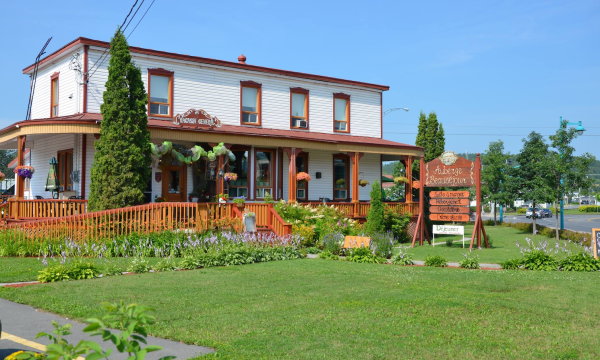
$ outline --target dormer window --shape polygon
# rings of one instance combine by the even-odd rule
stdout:
[[[334,96],[334,132],[349,132],[350,126],[350,95],[345,94],[341,93],[335,93]]]
[[[173,99],[173,72],[162,69],[148,69],[149,94],[148,92],[149,100],[149,115],[163,117],[172,117]]]
[[[251,81],[241,81],[241,125],[252,125],[261,126],[261,84]]]
[[[51,112],[50,117],[56,117],[58,116],[59,94],[59,73],[57,72],[51,76]]]
[[[290,116],[291,120],[290,127],[296,129],[308,129],[309,126],[308,121],[308,90],[301,88],[291,88],[290,91],[291,100],[290,109],[291,113]]]

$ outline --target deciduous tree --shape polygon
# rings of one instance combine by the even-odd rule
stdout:
[[[496,214],[496,204],[506,204],[506,200],[509,194],[503,188],[506,183],[506,177],[507,161],[510,156],[504,153],[504,143],[499,139],[497,142],[490,142],[489,147],[481,157],[483,167],[482,168],[481,176],[482,180],[482,194],[485,202],[492,202],[494,207],[494,224],[497,225]]]

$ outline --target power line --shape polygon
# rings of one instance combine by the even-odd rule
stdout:
[[[95,64],[95,68],[93,73],[87,77],[89,82],[90,78],[94,75],[98,68],[102,66],[107,57],[108,57],[107,52],[110,48],[110,46],[108,46],[104,51]],[[137,4],[139,0],[136,0],[132,7],[131,8],[128,14],[125,18],[122,24],[119,28],[119,32],[121,30],[127,21],[133,10]],[[91,70],[91,68],[88,72],[88,75]],[[143,0],[142,3],[143,5]],[[138,9],[139,11],[139,6]]]
[[[136,25],[129,35],[128,34],[127,39],[131,36],[141,22],[144,18],[154,3],[156,1],[154,0],[152,2],[146,11]]]
[[[137,13],[143,4],[145,0],[142,0],[142,1],[131,18],[130,17],[129,21],[125,27],[125,28],[122,29],[123,34],[129,26],[131,22],[135,17]]]

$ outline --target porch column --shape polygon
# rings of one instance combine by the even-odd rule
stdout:
[[[217,170],[216,191],[217,195],[223,193],[224,195],[224,179],[223,177],[219,177],[218,174],[221,169],[225,172],[224,165],[224,157],[228,155],[222,155],[217,157]],[[208,145],[214,148],[214,147],[218,145],[217,143],[208,143]],[[224,146],[228,149],[230,149],[232,144],[224,144]],[[187,194],[187,189],[185,189],[185,190]],[[187,195],[186,198],[187,200]]]
[[[405,197],[406,203],[412,203],[413,201],[413,197],[412,192],[413,188],[412,171],[413,156],[408,156],[405,163],[406,176],[408,180],[408,181],[405,185]]]
[[[295,203],[297,196],[297,186],[296,175],[297,171],[296,166],[296,156],[302,152],[302,148],[283,148],[283,150],[287,155],[289,159],[289,165],[288,188],[288,203]]]
[[[17,161],[17,166],[21,166],[25,165],[24,158],[26,136],[22,135],[18,137]],[[24,199],[24,178],[20,176],[16,175],[16,198],[20,199]]]
[[[353,182],[352,180],[351,199],[352,203],[354,203],[354,216],[356,217],[360,216],[359,211],[359,162],[362,157],[365,153],[357,152],[349,152],[348,154],[351,160],[352,166],[352,174]]]

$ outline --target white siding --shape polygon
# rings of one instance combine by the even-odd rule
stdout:
[[[351,123],[351,135],[381,137],[380,120],[380,92],[335,84],[326,84],[297,79],[243,72],[232,69],[218,69],[190,63],[152,58],[138,54],[132,54],[135,62],[141,68],[143,81],[147,84],[148,77],[147,68],[163,68],[174,72],[174,114],[182,113],[191,108],[200,108],[217,117],[225,124],[240,125],[240,80],[251,80],[262,84],[262,126],[266,128],[283,129],[290,129],[290,87],[302,87],[310,90],[309,101],[309,124],[311,132],[333,133],[333,93],[341,92],[351,95],[350,107]],[[110,59],[108,57],[97,70],[92,70],[93,75],[89,82],[88,111],[99,113],[104,87],[108,75],[107,68]],[[102,53],[97,49],[90,48],[89,54],[90,68],[95,68]]]
[[[333,154],[335,153],[317,150],[303,149],[303,151],[308,152],[308,166],[311,179],[309,183],[308,198],[311,201],[316,201],[320,198],[328,198],[333,200]],[[380,181],[380,155],[376,154],[365,154],[360,161],[359,166],[359,171],[360,175],[359,180],[364,179],[369,181],[370,185],[364,187],[359,187],[359,199],[362,201],[370,200],[370,194],[371,186],[376,180]],[[289,158],[284,153],[283,162],[283,198],[288,201],[289,188],[288,184],[289,174]],[[349,162],[350,168],[349,172],[350,178],[349,197],[351,197],[351,185],[353,181],[351,160]],[[317,180],[316,172],[321,172],[321,178]]]
[[[49,162],[51,158],[57,156],[57,152],[62,150],[73,149],[73,163],[74,171],[81,171],[81,135],[71,134],[63,134],[51,136],[46,138],[35,140],[33,148],[31,151],[31,164],[34,168],[35,172],[31,180],[29,199],[37,196],[41,196],[45,198],[51,198],[51,193],[45,191],[45,186],[49,169]],[[73,186],[78,195],[80,195],[81,186],[81,182],[74,182]]]
[[[45,64],[38,72],[31,115],[31,119],[50,118],[51,86],[51,77],[55,72],[59,72],[59,97],[58,116],[71,115],[81,111],[82,97],[82,87],[77,83],[81,82],[77,71],[68,69],[71,58],[75,53],[79,53],[80,62],[82,62],[83,56],[81,47],[53,60],[50,64]],[[68,97],[72,95],[72,99]]]

